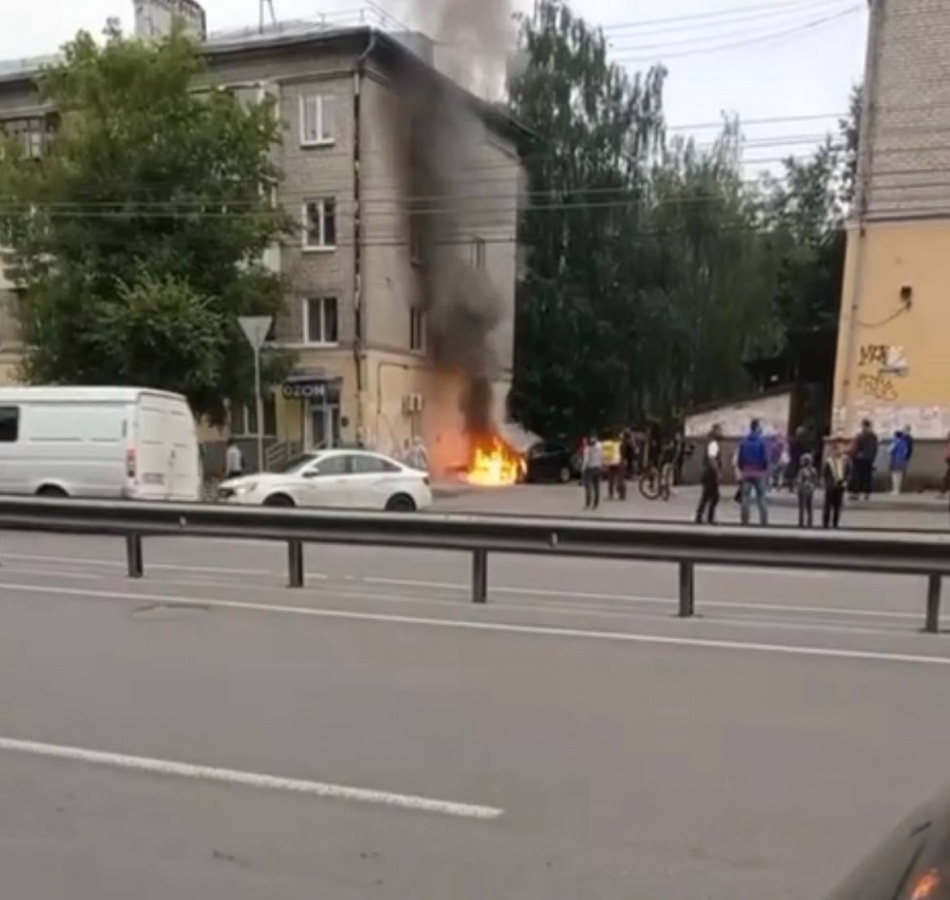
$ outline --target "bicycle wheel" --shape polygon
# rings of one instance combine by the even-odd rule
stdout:
[[[652,468],[644,472],[641,476],[638,483],[639,489],[643,497],[649,500],[654,500],[658,498],[660,491],[660,477],[656,468]]]

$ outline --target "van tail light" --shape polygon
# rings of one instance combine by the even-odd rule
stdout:
[[[128,448],[126,455],[126,467],[127,477],[131,479],[135,478],[137,470],[136,461],[136,453],[135,448]]]

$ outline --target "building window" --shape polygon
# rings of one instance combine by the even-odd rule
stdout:
[[[335,249],[336,243],[336,209],[335,198],[324,198],[305,202],[303,209],[303,249]]]
[[[339,340],[338,311],[338,300],[334,297],[321,297],[319,298],[309,298],[304,301],[303,314],[303,322],[304,340],[306,344],[320,345],[337,344]]]
[[[246,404],[233,403],[229,410],[229,423],[231,435],[237,437],[256,436],[258,432],[256,403]],[[263,435],[272,437],[277,435],[276,419],[276,403],[275,396],[271,393],[267,393],[263,399],[264,428]]]
[[[335,138],[336,98],[328,95],[313,95],[300,97],[300,144],[304,147],[323,146],[334,143]]]
[[[5,443],[11,443],[18,441],[19,421],[19,407],[2,407],[0,410],[0,442]]]
[[[481,270],[485,267],[486,251],[486,241],[479,237],[474,239],[472,246],[472,266]]]
[[[0,123],[0,135],[13,139],[24,158],[33,159],[39,159],[44,156],[51,133],[50,123],[47,118],[40,116],[7,120]]]
[[[425,349],[425,315],[424,311],[413,307],[410,311],[410,350],[423,352]]]

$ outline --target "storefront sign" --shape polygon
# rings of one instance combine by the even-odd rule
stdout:
[[[307,400],[321,402],[325,401],[338,402],[340,390],[339,382],[333,381],[300,380],[298,381],[290,380],[282,385],[282,396],[287,399]]]

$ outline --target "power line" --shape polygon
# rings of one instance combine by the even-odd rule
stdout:
[[[667,49],[706,43],[725,39],[741,37],[750,39],[756,36],[756,32],[762,29],[773,29],[779,26],[787,27],[806,23],[808,19],[800,14],[805,10],[800,10],[791,15],[788,11],[781,14],[785,21],[768,24],[759,24],[763,19],[770,18],[765,16],[747,17],[747,19],[728,24],[745,24],[745,27],[735,30],[702,34],[702,35],[671,40],[663,40],[650,44],[617,45],[612,42],[610,48],[615,52],[635,53],[660,49]],[[843,0],[820,0],[822,2],[809,11],[815,12],[820,11],[829,12],[833,9],[841,10]]]
[[[755,12],[760,12],[782,8],[802,8],[802,0],[781,0],[781,2],[766,4],[759,3],[701,13],[692,13],[669,17],[630,21],[623,23],[609,24],[602,26],[602,30],[606,33],[624,30],[633,30],[672,23],[714,19],[737,14]]]
[[[800,35],[814,30],[832,22],[861,11],[862,7],[858,5],[854,5],[838,13],[820,18],[804,24],[765,36],[756,37],[712,47],[678,52],[662,55],[662,61],[672,58],[677,58],[714,53],[756,45],[796,38]],[[634,57],[630,58],[620,58],[614,61],[625,65],[657,61],[652,58]]]

